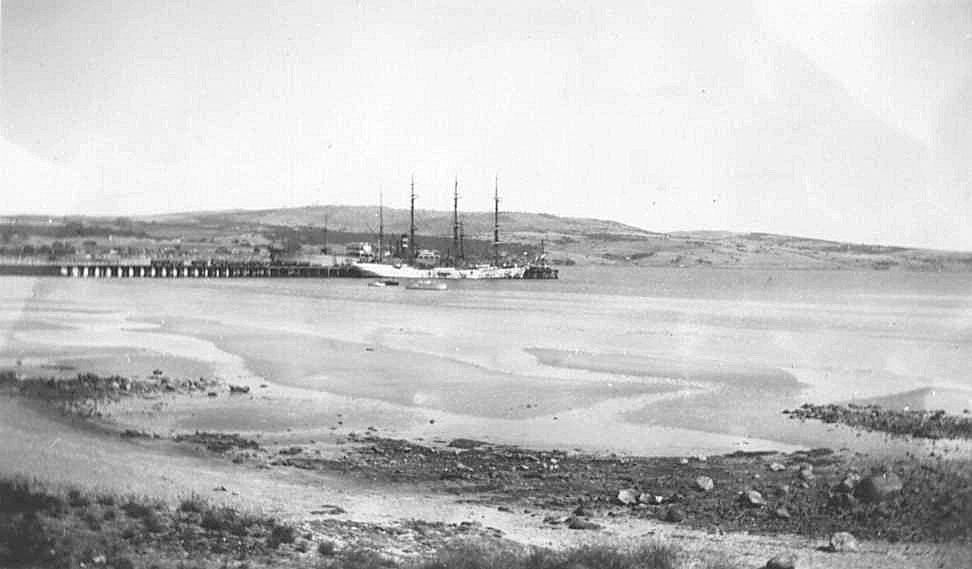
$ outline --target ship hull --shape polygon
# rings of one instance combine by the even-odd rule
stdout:
[[[463,279],[478,280],[523,279],[527,267],[499,267],[488,265],[459,269],[450,267],[441,267],[430,269],[421,269],[405,265],[392,265],[376,263],[355,263],[355,267],[362,276],[371,278],[392,279],[425,279],[429,278],[455,280]]]

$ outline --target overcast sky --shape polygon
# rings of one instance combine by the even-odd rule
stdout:
[[[493,0],[489,2],[158,0],[2,0],[2,141],[0,145],[1,212],[124,214],[204,209],[376,203],[381,188],[387,205],[406,207],[409,179],[414,172],[420,207],[449,209],[453,178],[458,174],[463,209],[488,210],[494,174],[498,173],[505,209],[616,219],[652,230],[719,229],[786,233],[858,241],[972,250],[972,0],[751,2]]]

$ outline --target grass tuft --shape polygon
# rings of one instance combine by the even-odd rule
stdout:
[[[336,554],[336,546],[334,542],[327,540],[319,543],[317,549],[318,554],[323,557],[330,557]]]
[[[534,549],[525,553],[498,546],[487,546],[476,544],[467,544],[441,551],[434,559],[417,564],[414,569],[674,569],[679,566],[680,554],[677,548],[663,544],[649,544],[638,548],[627,550],[601,545],[583,546],[565,551],[557,551],[546,549]]]
[[[268,544],[271,548],[275,549],[282,544],[289,544],[294,543],[296,536],[296,529],[292,526],[282,524],[274,523],[271,529],[269,538],[268,539]]]
[[[178,508],[180,512],[189,513],[201,513],[207,509],[208,505],[206,501],[194,492],[189,498],[182,500]]]

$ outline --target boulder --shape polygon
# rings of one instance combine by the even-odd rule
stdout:
[[[861,480],[861,476],[855,473],[849,473],[835,486],[834,491],[840,493],[844,493],[849,494],[854,492]]]
[[[708,476],[700,476],[695,479],[694,483],[695,489],[705,492],[711,491],[714,487],[714,482],[712,478]]]
[[[582,505],[574,509],[573,514],[574,516],[585,517],[590,517],[594,514]]]
[[[811,465],[806,465],[801,467],[799,471],[799,478],[804,481],[807,482],[814,480],[815,476]]]
[[[764,567],[767,569],[795,569],[796,565],[796,560],[795,556],[788,554],[781,554],[769,559]]]
[[[859,545],[855,537],[850,532],[837,532],[831,535],[827,549],[832,552],[853,552],[858,551]]]
[[[677,506],[673,506],[668,508],[665,514],[665,521],[676,523],[683,521],[685,519],[686,515],[683,509]]]
[[[567,528],[574,530],[596,530],[601,529],[602,526],[598,524],[578,516],[571,516],[567,522]]]
[[[740,501],[744,506],[751,507],[760,507],[766,504],[766,502],[760,492],[754,490],[750,490],[740,493]]]
[[[892,472],[886,472],[881,474],[869,476],[863,479],[856,487],[854,493],[856,497],[865,502],[874,503],[882,501],[894,494],[900,492],[903,488],[903,483],[900,478]]]
[[[768,469],[774,472],[779,472],[784,470],[787,468],[782,463],[776,462],[774,462],[769,465]]]
[[[639,494],[633,489],[621,489],[617,495],[617,500],[620,504],[625,505],[633,505],[637,503]]]
[[[650,494],[651,493],[643,493],[639,495],[638,499],[641,504],[654,505],[661,505],[665,500],[663,496]]]
[[[775,517],[782,519],[790,519],[791,515],[786,507],[778,507],[774,512]]]

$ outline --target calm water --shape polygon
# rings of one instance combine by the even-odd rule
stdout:
[[[716,451],[740,438],[802,445],[819,444],[832,435],[790,424],[779,411],[802,403],[882,397],[930,387],[922,396],[944,394],[954,407],[968,406],[972,375],[972,275],[876,272],[746,271],[655,269],[598,269],[566,267],[559,282],[455,282],[446,293],[371,288],[359,280],[104,281],[60,279],[0,279],[0,365],[56,363],[145,376],[157,365],[228,378],[257,377],[280,384],[377,402],[402,412],[438,410],[452,419],[441,423],[507,440],[661,452],[675,448],[677,441],[643,441],[641,435],[709,441]]]

